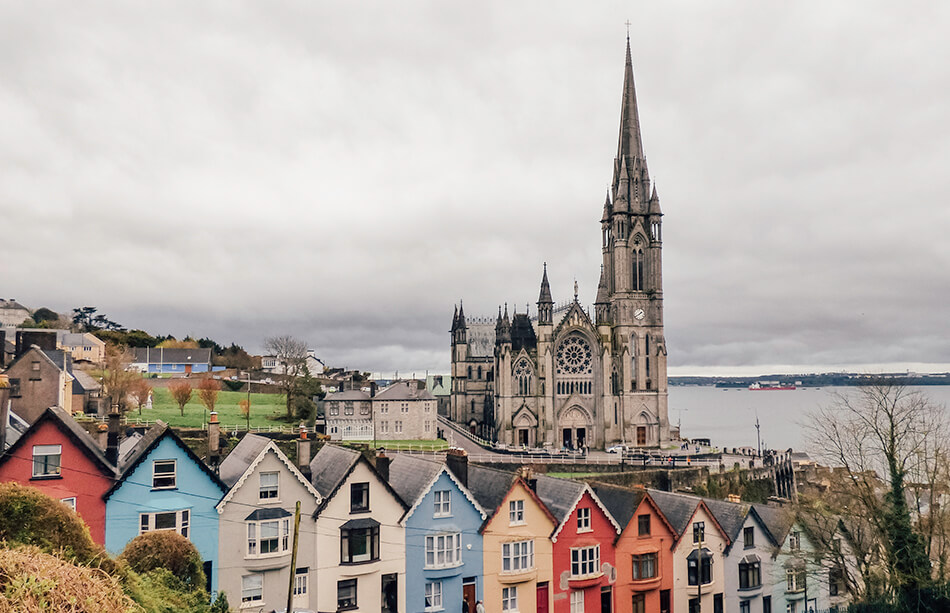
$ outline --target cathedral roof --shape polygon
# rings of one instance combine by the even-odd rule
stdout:
[[[534,351],[537,346],[537,338],[531,321],[527,314],[519,314],[515,313],[512,323],[510,334],[513,352],[517,353],[523,348],[529,351]]]

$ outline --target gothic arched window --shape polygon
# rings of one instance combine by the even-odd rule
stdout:
[[[644,277],[644,253],[638,242],[634,248],[632,254],[632,280],[633,290],[640,291],[645,290]]]
[[[516,363],[513,374],[515,382],[517,383],[518,395],[531,395],[532,377],[532,371],[530,365],[526,359],[523,359]]]

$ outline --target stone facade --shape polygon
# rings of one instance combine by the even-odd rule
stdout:
[[[667,386],[667,358],[663,317],[661,209],[655,186],[651,185],[641,141],[631,56],[628,40],[618,150],[613,166],[613,181],[601,214],[603,260],[593,314],[579,302],[576,282],[573,300],[555,307],[545,267],[535,316],[517,312],[510,318],[506,305],[495,319],[466,319],[463,306],[457,306],[452,325],[452,396],[449,417],[482,437],[515,446],[561,448],[601,448],[619,443],[633,446],[658,447],[669,441]]]
[[[414,387],[406,382],[396,382],[378,393],[373,399],[373,410],[375,417],[377,439],[402,440],[412,440],[435,439],[437,428],[437,401],[427,390]]]

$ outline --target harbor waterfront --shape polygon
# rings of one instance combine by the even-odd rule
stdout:
[[[818,408],[834,404],[836,394],[850,394],[857,388],[848,386],[766,391],[743,388],[718,388],[711,385],[670,385],[669,390],[669,413],[671,426],[681,423],[681,435],[685,438],[709,438],[714,446],[724,447],[757,446],[755,422],[758,416],[763,448],[807,450],[803,425],[809,414]],[[934,404],[946,407],[950,405],[950,386],[932,386],[910,387],[921,392]]]

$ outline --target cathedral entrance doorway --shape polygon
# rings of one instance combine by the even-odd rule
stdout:
[[[636,446],[645,446],[646,444],[647,430],[645,426],[637,426],[636,431]]]
[[[528,446],[529,442],[529,430],[526,428],[519,428],[517,432],[518,432],[517,445],[524,447]]]
[[[574,406],[562,413],[559,425],[561,430],[562,446],[568,449],[582,449],[588,445],[587,435],[591,424],[586,411],[582,408],[578,406]]]

